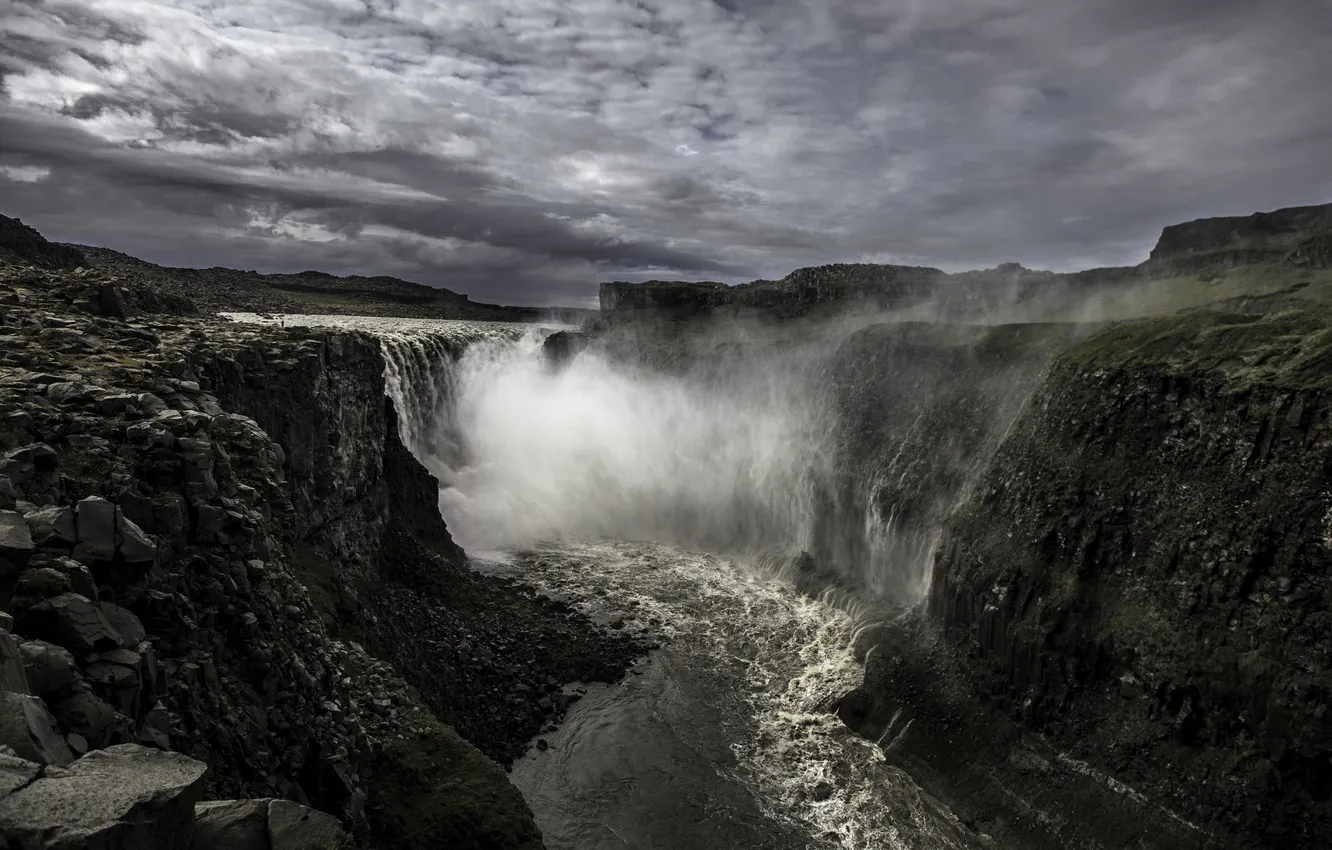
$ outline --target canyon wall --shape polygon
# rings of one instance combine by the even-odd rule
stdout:
[[[1003,709],[1070,746],[1070,754],[1108,765],[1116,775],[1189,815],[1268,844],[1314,847],[1332,831],[1332,717],[1328,717],[1332,632],[1328,611],[1332,548],[1332,422],[1327,393],[1332,355],[1327,314],[1293,314],[1256,318],[1203,314],[1112,331],[1065,354],[993,461],[974,498],[948,522],[928,608],[947,638],[968,650],[978,683]]]
[[[66,764],[81,753],[132,744],[178,751],[208,764],[188,797],[296,799],[337,815],[370,847],[540,847],[527,806],[496,764],[445,725],[389,663],[368,654],[357,637],[374,634],[361,612],[376,596],[394,536],[418,540],[419,575],[434,575],[433,565],[456,566],[461,557],[433,507],[438,485],[401,445],[393,411],[384,404],[384,363],[376,341],[360,334],[268,330],[106,309],[104,301],[66,301],[68,287],[115,286],[96,273],[76,279],[28,265],[0,267],[0,527],[0,633],[5,741],[33,763]],[[189,837],[177,829],[169,846]]]
[[[1332,317],[1323,311],[1248,316],[1202,312],[1105,330],[1059,356],[962,504],[944,522],[925,608],[898,622],[867,664],[865,684],[839,707],[845,720],[865,734],[880,738],[915,723],[890,755],[954,801],[956,810],[994,832],[1053,847],[1076,837],[1092,846],[1223,847],[1321,847],[1332,828],[1332,719],[1328,717],[1332,631],[1329,613],[1332,432],[1328,395]],[[1095,802],[1098,784],[1152,802],[1142,817]]]
[[[1332,205],[1289,208],[1246,216],[1206,218],[1165,228],[1148,261],[1158,267],[1197,268],[1208,262],[1220,262],[1232,266],[1250,263],[1287,262],[1310,268],[1327,268],[1326,244],[1332,229]]]
[[[1063,325],[954,326],[920,323],[870,325],[847,338],[823,366],[818,384],[824,399],[821,405],[833,419],[828,471],[815,502],[810,552],[821,568],[834,570],[840,580],[878,596],[911,603],[922,598],[930,580],[929,564],[941,523],[967,494],[977,474],[1036,385],[1051,357],[1086,329]]]

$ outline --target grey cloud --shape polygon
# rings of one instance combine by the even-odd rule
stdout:
[[[779,276],[797,265],[893,254],[951,268],[1013,260],[1059,268],[1139,261],[1161,225],[1186,218],[1332,200],[1332,114],[1315,107],[1332,72],[1332,14],[1324,3],[1127,0],[900,0],[721,0],[561,2],[554,0],[472,0],[411,4],[369,0],[356,12],[296,0],[283,6],[281,22],[263,3],[220,2],[147,16],[129,2],[38,4],[1,0],[0,165],[50,166],[52,175],[37,183],[0,185],[6,210],[67,237],[204,265],[246,261],[269,268],[380,271],[463,289],[479,299],[539,302],[590,299],[597,278],[661,276],[736,280]],[[90,201],[112,199],[134,215],[99,215]]]

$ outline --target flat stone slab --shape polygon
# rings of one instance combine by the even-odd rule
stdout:
[[[66,769],[46,769],[42,777],[0,800],[0,832],[25,850],[71,850],[89,848],[100,850],[189,850],[194,822],[194,807],[202,788],[206,765],[179,753],[165,752],[129,743],[91,752]]]

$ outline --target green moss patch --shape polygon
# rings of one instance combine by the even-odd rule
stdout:
[[[1239,386],[1264,384],[1296,389],[1323,389],[1332,387],[1332,310],[1320,308],[1251,315],[1205,311],[1148,320],[1110,328],[1071,348],[1061,356],[1062,361],[1079,367],[1115,369],[1149,365],[1173,374],[1208,373],[1220,374]]]

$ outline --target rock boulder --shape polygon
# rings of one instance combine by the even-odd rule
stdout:
[[[194,807],[202,787],[206,765],[186,756],[128,744],[89,753],[65,770],[46,770],[39,778],[0,800],[0,833],[9,838],[12,845],[28,850],[186,850],[190,847],[194,823]]]
[[[192,850],[309,850],[332,850],[345,835],[337,819],[327,814],[291,801],[272,799],[212,801],[200,803],[195,808],[196,819]]]
[[[20,630],[23,634],[47,640],[78,654],[119,647],[122,643],[122,637],[107,620],[100,606],[86,597],[75,593],[65,593],[33,606],[20,617]]]
[[[66,765],[73,759],[65,742],[55,730],[55,724],[44,703],[38,697],[8,692],[0,692],[0,743],[9,747],[22,758],[42,764]]]

